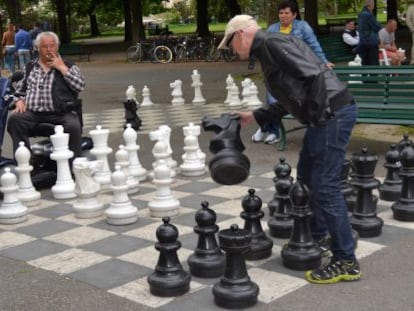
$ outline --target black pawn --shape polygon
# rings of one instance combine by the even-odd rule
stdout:
[[[321,251],[314,241],[311,232],[310,225],[310,221],[312,213],[309,207],[309,190],[303,182],[297,181],[290,190],[290,198],[293,205],[292,216],[294,221],[291,238],[290,238],[289,242],[282,247],[281,255],[284,265],[288,268],[296,270],[310,270],[319,267],[321,263]]]
[[[397,148],[400,153],[401,153],[401,152],[405,147],[408,142],[411,146],[413,143],[413,141],[409,139],[409,137],[408,133],[404,133],[403,136],[403,137],[399,142]]]
[[[217,218],[216,213],[212,210],[208,208],[209,203],[205,201],[201,203],[202,208],[197,211],[195,218],[197,225],[194,229],[194,231],[198,236],[198,241],[197,246],[193,254],[189,256],[188,261],[191,274],[198,277],[205,278],[216,278],[223,274],[225,262],[224,254],[220,250],[215,235],[218,232],[219,228],[215,223]]]
[[[219,241],[221,249],[226,253],[226,261],[224,275],[219,282],[214,285],[212,291],[217,305],[221,307],[232,309],[240,309],[250,307],[257,303],[257,299],[259,292],[259,288],[257,284],[251,281],[248,275],[244,255],[249,250],[251,239],[251,235],[249,231],[243,229],[239,229],[237,225],[233,225],[228,229],[219,231]]]
[[[341,174],[341,183],[340,181],[341,192],[343,195],[345,199],[348,210],[348,211],[352,212],[352,211],[355,206],[356,200],[356,196],[355,191],[351,185],[349,183],[349,174],[351,167],[351,161],[347,159],[346,159],[343,164]]]
[[[395,144],[392,144],[388,150],[385,155],[385,162],[384,166],[386,169],[386,176],[383,183],[380,185],[379,189],[380,199],[387,201],[396,202],[399,198],[401,193],[401,189],[402,181],[399,175],[399,173],[401,166],[400,157],[400,153],[397,148]]]
[[[242,152],[244,151],[245,147],[240,137],[240,130],[241,126],[240,121],[240,117],[236,114],[225,113],[218,117],[204,117],[202,121],[203,130],[212,131],[217,135],[210,141],[209,149],[214,155],[214,156],[209,163],[209,169],[212,179],[219,184],[228,185],[233,185],[243,182],[249,175],[250,165],[250,161]]]
[[[291,172],[291,166],[285,162],[285,158],[281,157],[278,164],[274,168],[275,177],[273,179],[276,191],[272,200],[268,204],[269,211],[271,216],[268,222],[269,232],[271,236],[278,238],[288,238],[290,237],[293,225],[293,221],[291,214],[292,205],[289,196],[289,191],[293,183],[293,178],[290,176]]]
[[[150,290],[151,294],[161,297],[173,297],[182,295],[189,291],[191,276],[188,272],[184,271],[182,266],[179,261],[177,254],[177,250],[181,247],[181,242],[178,241],[178,229],[173,225],[169,223],[170,219],[169,217],[162,218],[163,224],[157,228],[156,235],[159,242],[155,243],[155,248],[160,252],[157,264],[153,273],[149,275],[147,280],[150,286]]]
[[[402,167],[400,171],[400,175],[402,179],[402,185],[401,192],[399,200],[392,205],[391,208],[393,212],[393,216],[396,220],[405,221],[414,221],[414,149],[412,145],[407,141],[405,148],[401,152],[400,156]]]
[[[249,251],[245,255],[246,260],[257,260],[266,258],[271,256],[273,244],[273,241],[267,237],[262,228],[261,224],[261,220],[264,216],[264,213],[261,209],[262,204],[262,200],[256,195],[254,189],[249,189],[248,192],[249,194],[243,198],[242,203],[243,212],[239,215],[245,220],[244,225],[244,229],[250,232],[252,238],[250,247]]]
[[[356,205],[352,213],[351,220],[352,228],[359,232],[360,237],[376,237],[382,233],[383,220],[376,215],[378,197],[372,194],[373,189],[379,188],[380,181],[374,177],[375,168],[379,157],[375,154],[368,153],[367,148],[362,148],[361,153],[357,153],[353,154],[352,159],[353,166],[355,171],[349,183],[356,189],[357,195]]]

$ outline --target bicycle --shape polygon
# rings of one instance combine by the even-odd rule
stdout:
[[[207,53],[205,57],[205,61],[207,62],[218,61],[223,58],[226,62],[231,62],[236,60],[238,56],[234,53],[232,48],[230,47],[227,49],[223,49],[219,50],[217,47],[216,42],[216,38],[214,35],[210,40]]]
[[[171,49],[165,45],[159,45],[155,42],[138,42],[134,45],[129,47],[126,52],[127,60],[128,62],[133,63],[141,62],[144,60],[149,60],[152,62],[164,63],[168,63],[172,61],[173,55]]]

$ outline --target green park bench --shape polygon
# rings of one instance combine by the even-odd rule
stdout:
[[[90,56],[92,53],[88,51],[86,51],[82,45],[70,43],[71,44],[61,44],[59,48],[59,53],[63,56],[78,56],[78,60],[80,61],[85,58],[89,61],[90,61]]]
[[[342,66],[335,66],[334,70],[341,81],[346,82],[354,97],[358,110],[357,123],[364,124],[384,124],[408,126],[414,125],[414,66],[356,66],[352,67]],[[286,134],[304,128],[304,126],[295,127],[287,130],[281,122],[281,141],[279,147],[280,150],[284,150],[286,146]],[[291,115],[287,115],[283,119],[292,119]]]
[[[318,36],[318,40],[328,60],[333,63],[346,62],[353,60],[355,56],[350,50],[350,48],[346,46],[342,39],[342,34],[332,34],[328,36]]]

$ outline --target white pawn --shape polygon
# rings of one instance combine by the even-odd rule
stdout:
[[[191,121],[188,125],[183,127],[183,133],[185,137],[188,135],[193,135],[197,138],[197,142],[198,146],[199,146],[198,142],[198,138],[201,133],[201,129],[199,125],[196,125],[192,122]],[[197,153],[198,153],[198,157],[202,160],[201,161],[205,162],[206,156],[207,155],[203,152],[202,151],[200,147],[199,147]],[[182,156],[182,160],[184,161],[186,156],[186,154],[185,152]]]
[[[95,179],[100,183],[102,188],[104,189],[109,187],[111,183],[111,172],[109,166],[108,159],[108,155],[112,152],[112,148],[108,146],[109,129],[102,129],[101,125],[97,125],[95,129],[90,131],[89,134],[93,142],[93,147],[90,151],[91,154],[95,156],[97,160],[100,160],[103,164],[102,169],[95,173]]]
[[[131,100],[135,102],[138,108],[139,104],[139,103],[137,99],[136,98],[136,90],[133,85],[129,85],[127,88],[126,93],[125,92],[127,100]]]
[[[239,107],[237,106],[242,106],[242,103],[239,97],[239,93],[240,94],[238,86],[234,83],[233,83],[230,89],[231,96],[230,101],[228,105],[230,106]]]
[[[152,106],[153,104],[153,103],[150,98],[150,91],[146,84],[142,91],[142,101],[141,106]]]
[[[74,213],[76,218],[94,218],[103,215],[104,209],[104,205],[97,197],[100,190],[100,184],[94,179],[94,175],[97,171],[102,169],[102,162],[98,160],[96,161],[90,161],[85,157],[77,157],[73,162],[73,172],[75,176],[75,192],[77,195],[77,199],[73,204]]]
[[[68,148],[69,138],[69,133],[64,133],[64,129],[62,125],[56,125],[54,129],[55,133],[49,137],[53,146],[53,151],[50,155],[51,159],[57,162],[57,179],[55,185],[51,188],[54,198],[59,199],[67,199],[76,197],[75,191],[75,184],[73,179],[71,173],[69,165],[69,159],[73,157],[74,153]]]
[[[31,155],[29,150],[23,142],[19,142],[19,146],[15,153],[15,158],[17,163],[17,167],[15,169],[19,176],[18,181],[18,193],[19,199],[25,206],[29,207],[39,205],[41,196],[40,192],[35,189],[32,182],[30,173],[34,168],[29,163],[30,157]]]
[[[258,94],[258,89],[255,83],[253,82],[252,81],[250,88],[250,99],[248,103],[247,104],[248,107],[255,108],[262,106],[263,102],[259,99]]]
[[[156,189],[155,194],[153,200],[148,203],[149,208],[151,217],[156,217],[158,218],[175,216],[179,214],[180,202],[172,196],[170,186],[172,182],[171,175],[171,170],[167,164],[164,160],[160,160],[158,164],[154,170],[154,182]]]
[[[243,106],[247,106],[250,100],[251,95],[251,91],[250,89],[252,82],[253,81],[249,78],[245,78],[241,83],[243,89],[242,90],[242,104]]]
[[[160,125],[157,130],[153,131],[152,130],[149,134],[151,142],[156,140],[165,142],[167,146],[168,157],[167,160],[167,164],[173,171],[174,178],[177,170],[177,163],[172,157],[172,153],[173,153],[170,142],[171,133],[171,129],[169,126],[165,125]]]
[[[227,96],[224,102],[224,104],[228,105],[230,103],[231,97],[231,88],[234,82],[234,80],[231,75],[232,74],[228,74],[227,78],[226,79],[226,84]]]
[[[140,162],[138,155],[138,151],[141,147],[136,143],[137,137],[137,133],[131,126],[131,124],[126,124],[126,127],[123,133],[123,137],[125,144],[125,149],[128,153],[129,157],[129,173],[140,181],[146,180],[147,176],[147,169],[143,168]]]
[[[115,154],[115,158],[116,160],[115,165],[121,167],[121,169],[127,177],[128,193],[129,194],[133,194],[138,192],[139,190],[139,183],[138,179],[129,173],[129,168],[128,152],[125,150],[123,145],[119,145],[119,149],[118,150]]]
[[[194,105],[198,105],[205,104],[206,102],[205,98],[202,96],[201,87],[203,84],[200,80],[200,74],[197,72],[199,71],[195,69],[194,71],[193,69],[192,80],[192,85],[191,85],[194,89],[194,98],[192,102]]]
[[[27,220],[27,207],[23,205],[20,201],[18,197],[18,193],[17,178],[14,174],[10,172],[10,168],[6,167],[4,171],[6,172],[1,176],[0,181],[1,185],[0,190],[4,195],[3,203],[0,206],[0,224],[15,224],[23,222]]]
[[[112,225],[125,225],[135,223],[138,219],[138,209],[133,205],[129,199],[127,191],[128,192],[127,177],[123,171],[122,171],[120,166],[116,166],[115,170],[112,174],[111,179],[111,188],[113,192],[113,197],[109,207],[105,210],[105,214],[107,222]]]
[[[206,171],[206,167],[204,162],[199,156],[199,146],[198,141],[196,136],[189,133],[189,135],[186,135],[184,139],[184,154],[182,157],[184,161],[180,166],[181,174],[184,176],[192,177],[193,176],[199,176],[203,175]]]
[[[172,105],[183,105],[185,102],[183,97],[181,96],[183,95],[181,87],[182,87],[182,81],[180,80],[175,80],[174,82],[170,83],[170,87],[172,90],[171,96],[173,97],[172,101]]]

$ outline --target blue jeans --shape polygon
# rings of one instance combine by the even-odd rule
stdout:
[[[5,69],[6,69],[12,73],[14,73],[15,69],[15,48],[13,47],[7,47],[6,49],[6,53],[4,57],[4,65]]]
[[[311,225],[312,234],[315,240],[319,240],[328,233],[331,235],[331,250],[335,258],[346,260],[350,260],[355,259],[353,237],[346,204],[340,188],[341,171],[345,158],[346,150],[357,115],[357,108],[355,104],[353,105],[348,105],[335,112],[335,116],[331,119],[327,121],[326,125],[322,127],[312,127],[308,128],[305,134],[302,149],[297,167],[298,175],[309,188],[311,192],[310,206],[312,210],[313,214]]]
[[[31,60],[30,50],[22,49],[23,50],[18,50],[19,66],[20,70],[22,70],[27,63]]]

